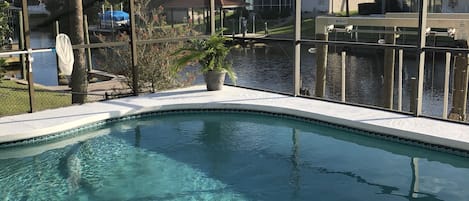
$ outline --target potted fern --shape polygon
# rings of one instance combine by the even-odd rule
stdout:
[[[235,84],[237,78],[235,72],[231,69],[232,65],[227,59],[227,55],[229,54],[230,48],[225,45],[227,39],[220,34],[210,36],[208,39],[195,39],[190,41],[188,46],[177,50],[173,55],[181,55],[176,61],[174,68],[175,72],[180,72],[180,70],[192,62],[198,62],[202,68],[200,69],[204,76],[208,91],[222,90],[226,74]]]

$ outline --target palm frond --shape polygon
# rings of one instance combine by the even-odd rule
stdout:
[[[202,59],[204,56],[204,52],[199,52],[193,51],[195,52],[191,52],[191,54],[187,54],[177,59],[172,68],[172,71],[175,73],[180,72],[182,69],[184,67],[192,61],[196,61]]]
[[[231,67],[231,64],[226,62],[226,59],[230,51],[231,47],[227,47],[224,43],[230,39],[223,37],[220,33],[211,36],[208,38],[203,40],[197,39],[189,41],[189,46],[177,50],[171,55],[178,55],[182,54],[184,55],[178,58],[175,64],[174,71],[178,72],[190,62],[199,62],[201,66],[201,71],[204,72],[212,71],[212,70],[221,72],[222,71],[226,71],[231,80],[236,83],[237,78],[235,73]]]

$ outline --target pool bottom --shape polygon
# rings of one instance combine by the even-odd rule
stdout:
[[[226,184],[208,177],[206,174],[183,163],[176,161],[161,154],[134,147],[121,139],[106,135],[57,150],[52,150],[31,158],[3,161],[1,166],[8,169],[1,172],[0,193],[2,200],[182,200],[244,200],[241,195],[231,191]],[[6,175],[15,169],[22,173]]]

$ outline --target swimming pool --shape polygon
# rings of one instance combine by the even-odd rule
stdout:
[[[429,200],[469,200],[469,194],[466,190],[469,185],[469,160],[466,158],[366,136],[359,132],[287,116],[278,116],[264,113],[232,111],[193,111],[158,113],[135,119],[117,121],[78,133],[74,137],[36,144],[0,149],[0,199],[5,200],[322,200],[411,200],[417,198]]]

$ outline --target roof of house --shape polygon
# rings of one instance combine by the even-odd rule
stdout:
[[[166,8],[205,8],[210,6],[210,0],[168,0],[163,6]],[[243,0],[215,0],[215,6],[218,8],[229,8],[244,7],[248,4]]]

